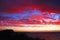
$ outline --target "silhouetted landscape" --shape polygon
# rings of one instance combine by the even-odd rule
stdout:
[[[12,31],[14,30],[2,30],[4,31],[0,31],[0,40],[44,40],[46,39],[37,38],[39,37],[35,38],[30,37],[24,32],[17,32],[19,33]]]

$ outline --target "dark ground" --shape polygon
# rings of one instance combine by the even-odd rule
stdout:
[[[35,38],[29,36],[24,32],[17,32],[19,33],[12,31],[14,30],[2,30],[4,31],[0,31],[0,40],[44,40],[46,39],[37,38],[39,37]]]
[[[60,40],[60,32],[34,32],[36,33],[30,32],[15,32],[12,30],[2,30],[4,31],[0,31],[0,40]]]

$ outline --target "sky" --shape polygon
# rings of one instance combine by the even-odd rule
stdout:
[[[0,0],[0,20],[2,20],[11,19],[9,18],[14,19],[16,20],[17,18],[17,20],[21,18],[23,19],[24,16],[26,18],[37,16],[43,13],[44,12],[53,13],[57,13],[52,17],[55,19],[59,19],[60,21],[60,0]],[[40,15],[38,18],[39,20]],[[47,16],[48,16],[48,15],[47,14]],[[38,17],[36,17],[36,18],[37,18]]]
[[[56,12],[59,13],[60,11],[60,0],[0,0],[0,12],[4,12],[12,14],[13,12],[14,14],[17,13],[23,12],[29,10],[29,8],[33,8],[34,9],[35,8],[40,10],[41,11]]]

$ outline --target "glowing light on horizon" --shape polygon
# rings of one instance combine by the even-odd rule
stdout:
[[[17,26],[18,27],[12,26],[13,27],[7,26],[9,27],[4,26],[0,27],[0,30],[12,29],[13,30],[16,32],[56,32],[60,31],[60,26],[59,28],[60,25],[33,25],[37,27],[32,27],[32,25],[29,25],[29,27],[23,26],[25,27],[21,27]],[[4,27],[4,28],[3,29],[3,27]]]

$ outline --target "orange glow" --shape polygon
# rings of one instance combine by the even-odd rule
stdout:
[[[8,27],[5,26],[3,27],[4,26],[0,27],[0,30],[11,29],[15,31],[16,32],[55,32],[60,31],[60,26],[59,28],[60,25],[33,25],[27,24],[29,25],[23,24],[21,25],[25,25],[23,27],[19,27],[18,25],[18,27],[12,26],[13,27],[8,26]]]

